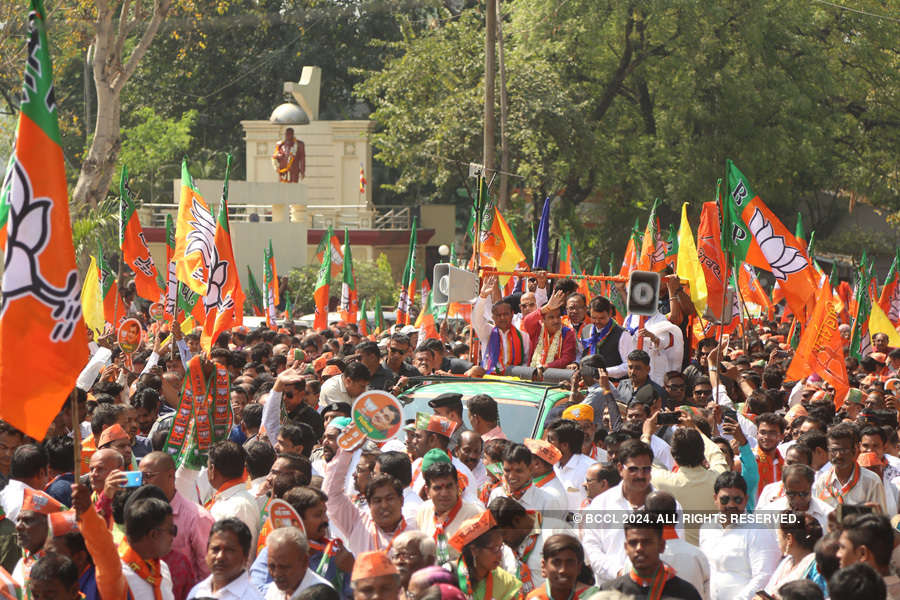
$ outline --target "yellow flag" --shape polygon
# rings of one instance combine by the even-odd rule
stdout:
[[[687,216],[687,203],[683,203],[679,230],[678,235],[677,274],[679,278],[689,282],[691,300],[696,309],[698,315],[703,315],[707,306],[707,290],[705,278],[698,257],[697,249]]]
[[[105,322],[102,299],[100,294],[99,271],[95,259],[92,255],[90,264],[86,273],[80,295],[83,318],[86,324],[94,333],[96,338],[100,336],[104,330]]]
[[[872,302],[868,324],[870,336],[876,333],[882,333],[888,335],[888,345],[892,347],[896,347],[900,346],[900,333],[898,333],[881,307],[877,302]]]

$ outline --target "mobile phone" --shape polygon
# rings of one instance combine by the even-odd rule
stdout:
[[[731,420],[737,423],[738,417],[736,411],[732,408],[727,408],[723,410],[723,417]]]
[[[300,349],[294,349],[294,360],[301,362],[305,362],[306,360],[306,356],[304,351]]]
[[[585,365],[581,365],[581,374],[582,378],[595,380],[599,378],[599,372],[597,368],[593,366]]]
[[[774,597],[763,590],[758,590],[755,595],[759,596],[765,599],[766,600],[775,600],[775,598]]]
[[[680,419],[681,413],[673,411],[671,412],[660,412],[657,416],[657,423],[660,425],[674,425],[678,424]]]
[[[124,486],[129,488],[134,487],[140,487],[142,484],[142,472],[138,471],[128,471],[130,472],[125,472],[126,482]]]
[[[873,511],[872,507],[864,505],[854,504],[839,504],[836,509],[836,516],[838,523],[842,523],[844,519],[851,516],[871,514]]]

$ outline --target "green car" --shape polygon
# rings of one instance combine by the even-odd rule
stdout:
[[[525,438],[541,438],[547,416],[555,404],[567,401],[570,392],[555,385],[538,383],[512,378],[421,377],[408,380],[412,386],[399,396],[402,403],[404,420],[415,419],[416,413],[421,412],[430,414],[434,412],[428,405],[428,401],[444,393],[462,393],[464,410],[463,421],[467,428],[471,428],[468,418],[467,399],[478,394],[487,394],[498,402],[500,427],[510,440],[521,443]]]

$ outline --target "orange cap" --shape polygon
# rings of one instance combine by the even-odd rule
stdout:
[[[290,331],[288,329],[284,328],[279,328],[277,331],[278,334],[281,334],[290,335]]]
[[[547,441],[529,438],[525,438],[524,444],[532,453],[549,464],[554,465],[560,461],[562,457],[561,452],[555,447]]]
[[[881,352],[872,352],[868,356],[877,362],[882,364],[886,364],[887,360],[887,355]]]
[[[785,416],[786,420],[789,422],[798,417],[803,416],[808,416],[808,412],[804,406],[800,402],[791,407],[788,411]],[[817,394],[822,393],[824,398],[824,393],[818,392],[813,395],[814,399]]]
[[[457,423],[437,414],[428,415],[425,413],[417,413],[416,418],[416,429],[423,430],[450,438],[457,427]]]
[[[120,424],[117,423],[107,428],[102,432],[97,445],[98,449],[102,448],[108,444],[120,439],[130,439],[127,433]]]
[[[463,523],[457,531],[449,540],[449,544],[459,552],[462,552],[463,547],[475,540],[498,525],[492,514],[489,510],[485,510],[481,515],[471,518]]]
[[[75,509],[71,509],[66,511],[51,513],[49,517],[50,523],[50,527],[53,537],[58,537],[74,531],[78,531],[77,518]]]
[[[593,407],[588,404],[574,404],[565,409],[562,414],[562,418],[575,421],[594,421],[594,414]]]
[[[335,365],[328,365],[322,370],[321,377],[331,377],[336,375],[340,375],[342,373],[339,367]]]
[[[864,452],[859,455],[857,461],[859,466],[864,467],[882,466],[885,464],[883,460],[879,460],[877,454],[874,452]]]
[[[386,553],[382,551],[370,551],[359,554],[354,563],[351,575],[351,582],[386,575],[397,575],[398,571],[396,567],[391,561]]]
[[[56,500],[42,491],[26,487],[24,493],[21,511],[31,511],[47,515],[64,510],[64,507]]]
[[[327,365],[327,361],[333,357],[333,352],[325,352],[317,358],[315,360],[313,363],[313,367],[316,372],[319,373],[324,370]]]

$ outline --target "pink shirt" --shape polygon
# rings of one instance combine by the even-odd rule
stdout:
[[[499,426],[495,426],[494,428],[485,433],[481,436],[483,443],[494,439],[507,439],[504,433]]]
[[[201,580],[207,577],[210,573],[205,561],[206,550],[210,530],[214,522],[214,518],[208,511],[197,504],[185,499],[177,490],[170,503],[172,507],[174,522],[178,529],[178,533],[171,548],[187,557],[196,576]]]
[[[347,496],[344,490],[344,482],[351,463],[352,453],[340,449],[334,458],[326,464],[322,490],[328,497],[326,504],[328,518],[348,537],[344,541],[347,548],[353,555],[358,555],[362,552],[376,550],[388,551],[395,537],[405,531],[418,530],[415,519],[401,520],[397,530],[393,532],[385,532],[377,526],[368,510],[360,510]]]

